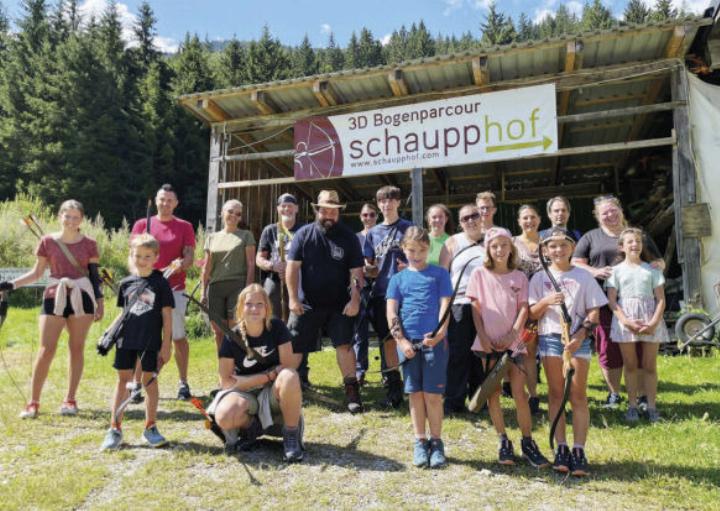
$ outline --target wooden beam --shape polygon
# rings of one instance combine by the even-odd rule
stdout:
[[[682,269],[684,300],[691,307],[702,307],[701,267],[702,263],[700,240],[686,232],[682,211],[687,206],[696,203],[696,178],[695,163],[690,141],[690,125],[687,105],[674,109],[673,120],[677,143],[673,148],[672,156],[673,178],[673,190],[675,210],[675,231],[677,239],[678,260]],[[687,77],[684,68],[677,68],[671,78],[671,94],[673,100],[687,101],[688,97]]]
[[[332,90],[328,81],[326,80],[318,80],[313,83],[312,90],[319,104],[323,107],[328,107],[335,106],[342,103],[337,96]]]
[[[423,168],[414,168],[410,171],[411,181],[412,211],[412,217],[413,223],[417,226],[422,226],[424,214],[423,207]]]
[[[252,90],[250,97],[251,102],[255,105],[259,112],[264,115],[270,115],[275,113],[279,111],[279,110],[274,104],[269,97],[265,91],[259,90]]]
[[[666,102],[663,103],[622,108],[610,110],[558,116],[557,120],[558,124],[575,123],[605,120],[611,118],[622,117],[626,117],[673,110],[675,107],[685,105],[685,102]]]
[[[473,80],[476,86],[487,86],[490,82],[490,76],[488,64],[488,56],[479,56],[472,59],[471,64],[472,68]]]
[[[677,26],[673,28],[673,33],[671,37],[666,46],[664,54],[666,58],[682,57],[683,42],[687,34],[687,29],[683,26]]]
[[[603,97],[580,99],[576,99],[575,104],[576,108],[582,108],[616,102],[620,102],[638,100],[644,98],[646,94],[638,93],[632,93],[634,94],[615,95]]]
[[[564,73],[569,74],[582,67],[582,55],[583,45],[581,41],[577,40],[567,41],[564,68]],[[558,103],[558,116],[565,116],[568,112],[571,95],[573,91],[569,90],[561,92]],[[560,159],[558,156],[553,163],[554,171],[553,180],[555,184],[560,184]],[[563,123],[558,126],[558,148],[563,145],[564,134],[565,128]]]
[[[220,170],[221,163],[218,157],[223,154],[224,150],[223,144],[225,139],[223,131],[218,127],[211,130],[210,139],[210,157],[208,179],[208,186],[206,206],[206,215],[205,228],[208,233],[216,232],[218,224],[219,208]]]
[[[232,117],[225,112],[222,108],[218,106],[216,102],[211,99],[201,99],[203,100],[198,100],[197,105],[198,108],[203,110],[214,122],[223,122],[228,120]]]
[[[403,71],[400,69],[393,69],[388,75],[388,80],[392,91],[394,96],[405,96],[409,95],[409,89],[406,82],[404,78]]]
[[[505,196],[504,200],[513,202],[517,201],[545,199],[559,195],[569,196],[586,195],[597,195],[603,191],[602,182],[592,182],[588,183],[582,183],[557,186],[549,186],[529,188],[520,190],[505,190]]]
[[[274,127],[282,127],[290,125],[296,121],[314,115],[334,115],[422,102],[493,91],[506,90],[532,85],[555,83],[557,92],[581,88],[588,89],[604,86],[608,81],[617,81],[650,80],[655,76],[663,76],[670,73],[674,67],[680,65],[677,59],[661,59],[595,68],[581,73],[572,73],[568,75],[562,72],[496,82],[480,87],[476,85],[458,87],[441,91],[432,91],[412,94],[408,96],[376,98],[324,108],[314,108],[278,113],[271,117],[260,115],[230,120],[228,126],[249,131]]]

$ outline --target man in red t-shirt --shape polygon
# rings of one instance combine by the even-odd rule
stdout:
[[[191,399],[191,394],[187,379],[189,356],[189,348],[185,328],[185,316],[187,305],[187,299],[183,295],[185,288],[186,275],[185,270],[193,264],[193,258],[195,243],[194,229],[190,223],[175,217],[173,213],[179,203],[177,195],[172,186],[165,183],[157,192],[155,202],[158,214],[150,219],[150,234],[156,238],[160,245],[159,257],[154,267],[163,271],[173,264],[177,267],[168,279],[169,284],[173,291],[175,303],[172,325],[175,356],[180,378],[178,394],[178,399]],[[147,231],[147,219],[143,218],[136,221],[132,229],[132,235],[140,234]]]

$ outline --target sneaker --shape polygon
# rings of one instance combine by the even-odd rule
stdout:
[[[532,397],[532,396],[528,398],[528,404],[530,409],[530,413],[533,415],[537,415],[541,412],[540,407],[540,401],[539,397]]]
[[[236,452],[238,439],[239,428],[233,428],[231,429],[223,429],[222,431],[225,437],[224,449],[226,454],[232,454]]]
[[[402,406],[404,399],[404,392],[402,380],[399,371],[395,370],[388,372],[385,383],[387,390],[385,403],[386,407],[390,407],[394,409],[398,409]]]
[[[423,439],[416,439],[414,444],[413,453],[413,466],[420,468],[427,467],[429,463],[429,457],[430,441]]]
[[[185,382],[180,382],[178,388],[177,400],[184,400],[186,401],[189,400],[193,397],[192,396],[189,385]]]
[[[236,451],[248,451],[252,449],[256,443],[257,439],[263,434],[263,428],[257,416],[253,416],[250,423],[246,428],[239,430],[239,438],[236,444]]]
[[[502,396],[509,398],[512,398],[512,390],[510,382],[503,382],[502,385]]]
[[[152,425],[151,427],[144,430],[143,435],[145,441],[152,447],[156,448],[161,447],[167,444],[168,442],[165,437],[162,436],[158,430],[156,425]]]
[[[498,457],[500,465],[506,465],[510,466],[515,464],[515,456],[512,442],[506,438],[502,438],[498,452]]]
[[[617,409],[622,401],[623,399],[619,394],[611,392],[608,396],[605,402],[602,407],[608,409]]]
[[[23,419],[34,419],[38,416],[39,410],[39,402],[35,401],[32,401],[26,405],[24,409],[20,414],[19,417]]]
[[[363,412],[363,407],[360,395],[359,385],[355,377],[346,377],[344,382],[346,398],[345,399],[348,411],[352,414],[360,413]]]
[[[558,445],[558,447],[555,454],[555,458],[552,466],[553,470],[561,473],[565,473],[569,472],[571,466],[572,460],[571,453],[567,445]]]
[[[637,405],[640,412],[646,413],[648,409],[648,405],[647,398],[646,396],[639,396],[637,400]]]
[[[571,462],[572,466],[571,475],[578,477],[584,477],[589,474],[588,469],[588,463],[583,448],[574,448],[572,452],[572,457]]]
[[[289,463],[300,462],[303,458],[303,452],[302,439],[304,426],[302,416],[301,417],[297,427],[291,430],[283,427],[282,431],[283,435],[283,442],[284,460]]]
[[[143,403],[145,398],[142,393],[142,384],[139,382],[135,382],[131,391],[132,395],[131,404],[139,404]]]
[[[648,408],[647,410],[647,414],[649,422],[654,423],[655,423],[661,420],[661,417],[659,413],[656,408]]]
[[[110,450],[115,450],[120,448],[122,441],[123,436],[121,430],[114,428],[110,428],[107,432],[103,441],[100,448],[101,451]]]
[[[531,438],[523,438],[521,441],[521,449],[524,460],[525,458],[534,468],[545,468],[550,465],[549,461],[541,453],[535,441]]]
[[[633,423],[638,422],[640,417],[639,416],[639,412],[637,407],[629,407],[626,412],[625,417],[626,422]]]
[[[446,459],[444,451],[444,445],[442,440],[438,438],[439,439],[431,439],[429,443],[429,465],[431,469],[440,468],[446,465]]]
[[[65,416],[76,416],[78,413],[78,409],[77,404],[75,400],[64,400],[60,408],[60,415]]]

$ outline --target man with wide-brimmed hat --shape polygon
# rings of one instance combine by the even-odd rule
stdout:
[[[319,350],[321,330],[326,330],[336,350],[337,361],[344,380],[347,408],[352,413],[360,413],[362,409],[359,387],[355,372],[355,355],[352,348],[353,318],[358,314],[360,303],[360,286],[363,281],[364,262],[360,245],[354,232],[339,222],[340,211],[345,208],[335,190],[323,190],[319,193],[317,203],[312,204],[316,214],[316,221],[303,227],[296,232],[287,255],[286,281],[288,290],[290,314],[288,325],[292,338],[293,348],[296,353],[306,353]]]

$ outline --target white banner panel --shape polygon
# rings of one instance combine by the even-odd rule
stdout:
[[[309,118],[295,123],[295,160],[294,171],[296,179],[316,179],[334,176],[356,176],[408,169],[417,167],[426,168],[453,166],[485,161],[503,160],[557,151],[557,129],[555,84],[550,84],[467,96],[343,115]]]

